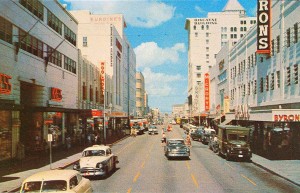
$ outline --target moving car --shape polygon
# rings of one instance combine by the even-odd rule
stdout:
[[[118,158],[118,157],[113,154],[110,147],[109,146],[99,145],[94,145],[92,146],[87,148],[82,152],[82,156],[79,161],[79,162],[74,165],[73,169],[80,171],[81,175],[86,176],[106,176],[110,173],[116,169],[116,164],[119,163]]]
[[[20,192],[63,192],[74,193],[79,192],[84,193],[88,193],[92,192],[92,189],[90,180],[83,177],[79,174],[79,172],[72,170],[47,170],[49,171],[44,171],[36,173],[32,175],[24,180],[21,187]]]
[[[249,138],[250,132],[250,128],[243,127],[239,126],[227,125],[219,125],[218,128],[218,135],[217,135],[219,147],[219,155],[224,155],[228,161],[232,158],[242,158],[248,160],[249,162],[252,156],[252,152],[250,148]]]
[[[158,130],[156,126],[154,125],[150,125],[149,130],[148,128],[148,133],[149,135],[154,134],[158,134]]]
[[[165,145],[164,150],[165,155],[168,159],[172,158],[179,157],[189,158],[190,154],[190,150],[188,146],[185,145],[185,143],[184,139],[168,139],[166,143],[166,147]]]

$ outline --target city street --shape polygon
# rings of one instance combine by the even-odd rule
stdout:
[[[196,141],[192,142],[191,153],[190,160],[169,160],[164,156],[163,149],[161,142],[161,132],[158,135],[149,135],[146,133],[135,138],[131,137],[120,142],[112,147],[114,154],[118,155],[120,161],[117,171],[111,174],[108,178],[100,179],[91,179],[94,192],[189,192],[281,192],[299,192],[299,187],[258,167],[252,163],[245,162],[227,161],[223,158],[216,155],[205,145]],[[167,138],[180,138],[184,135],[183,130],[177,125],[173,127],[173,131],[167,133]],[[161,126],[158,127],[160,132]]]

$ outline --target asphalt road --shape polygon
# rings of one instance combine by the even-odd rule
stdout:
[[[248,162],[227,161],[223,158],[213,153],[207,146],[193,140],[191,150],[191,155],[189,160],[169,160],[164,156],[163,149],[161,142],[161,130],[159,125],[159,135],[151,135],[145,134],[135,137],[131,137],[124,140],[113,146],[112,150],[119,158],[118,169],[108,177],[103,179],[91,179],[94,192],[160,192],[171,193],[196,192],[203,192],[207,193],[226,192],[251,193],[260,192],[300,192],[299,187]],[[173,126],[173,131],[167,133],[167,138],[183,138],[183,130],[177,126]]]

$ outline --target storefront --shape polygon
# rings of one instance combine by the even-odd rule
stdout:
[[[233,119],[232,123],[235,125],[239,125],[252,128],[251,131],[251,144],[253,152],[263,156],[269,159],[300,159],[300,109],[272,109],[268,110],[258,110],[249,112],[246,116],[236,116],[241,114],[227,114],[226,117]],[[230,117],[233,115],[235,117]]]

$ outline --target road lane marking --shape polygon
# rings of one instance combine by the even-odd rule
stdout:
[[[136,182],[140,175],[140,170],[136,175],[133,180],[133,182]]]
[[[246,175],[241,174],[241,176],[248,180],[249,182],[256,186],[256,183],[252,181],[252,180],[245,176]]]
[[[235,168],[231,166],[231,165],[226,162],[226,166],[227,165],[234,170],[235,170]]]
[[[123,150],[127,148],[132,145],[132,144],[136,142],[137,141],[134,141],[124,147],[116,153],[115,154],[117,155],[121,153],[121,152],[125,152]]]
[[[129,188],[127,192],[127,193],[131,193],[132,188]]]
[[[199,185],[194,175],[192,173],[191,175],[192,179],[196,187],[199,188]]]
[[[188,170],[190,170],[190,166],[188,162],[189,161],[185,161],[186,163],[186,167],[187,165]]]

